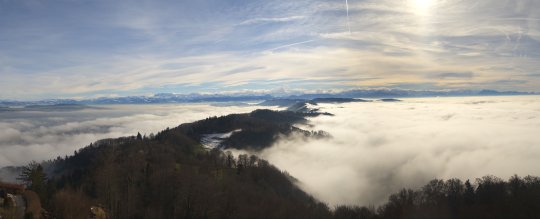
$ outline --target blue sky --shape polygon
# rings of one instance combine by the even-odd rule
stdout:
[[[540,0],[480,0],[476,1],[456,0],[349,0],[349,19],[344,0],[210,0],[184,1],[36,0],[0,0],[0,99],[83,98],[105,96],[146,95],[163,92],[186,93],[255,92],[335,90],[382,87],[417,89],[486,89],[528,91],[539,91],[540,79]]]

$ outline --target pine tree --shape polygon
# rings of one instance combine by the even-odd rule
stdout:
[[[34,161],[33,161],[24,167],[18,179],[22,181],[27,187],[27,189],[31,190],[37,193],[43,203],[46,201],[47,189],[47,178],[44,172],[42,165]]]

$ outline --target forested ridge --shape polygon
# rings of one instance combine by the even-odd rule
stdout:
[[[298,188],[294,177],[278,169],[268,162],[255,156],[242,155],[234,156],[219,149],[205,150],[199,141],[203,134],[229,132],[242,129],[224,142],[223,147],[258,150],[270,146],[277,135],[287,135],[295,133],[308,137],[330,137],[324,132],[313,132],[295,128],[294,124],[307,122],[304,116],[313,116],[300,113],[258,110],[251,113],[214,117],[172,128],[147,136],[139,134],[135,136],[101,140],[79,150],[72,155],[41,163],[32,163],[22,169],[21,180],[40,197],[44,218],[89,218],[91,206],[103,209],[108,218],[540,218],[540,178],[531,176],[523,177],[515,176],[506,181],[493,176],[482,177],[472,182],[457,179],[435,180],[416,190],[404,189],[390,196],[386,203],[376,207],[344,206],[329,206],[315,199]],[[363,194],[350,194],[357,197]]]
[[[257,110],[246,114],[234,114],[218,117],[212,117],[192,123],[183,124],[171,130],[182,133],[199,142],[202,134],[215,133],[222,133],[231,132],[237,130],[242,131],[235,132],[228,138],[223,141],[223,148],[230,148],[259,150],[271,146],[275,139],[280,135],[285,135],[298,134],[307,137],[311,137],[320,138],[329,137],[329,134],[323,131],[307,131],[293,126],[296,124],[307,124],[307,119],[304,117],[321,115],[324,113],[306,113],[286,111]]]

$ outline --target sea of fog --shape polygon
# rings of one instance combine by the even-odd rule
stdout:
[[[385,201],[389,195],[404,187],[418,188],[434,178],[450,178],[471,179],[472,183],[477,178],[489,174],[505,178],[515,174],[522,175],[540,175],[540,96],[512,96],[508,97],[406,98],[401,102],[380,102],[333,104],[319,104],[320,109],[336,115],[310,118],[311,125],[302,128],[328,131],[333,137],[328,139],[308,140],[293,137],[281,139],[272,147],[257,154],[299,180],[299,184],[304,190],[330,205],[342,204],[375,205]],[[99,139],[156,132],[166,128],[216,115],[246,112],[263,107],[253,106],[218,106],[198,104],[181,105],[117,105],[68,111],[36,111],[0,112],[0,166],[21,165],[33,160],[42,160],[73,153],[77,149]]]
[[[404,187],[416,189],[424,185],[430,180],[436,178],[447,179],[451,178],[470,179],[472,183],[477,178],[490,174],[506,179],[512,175],[540,175],[540,96],[513,96],[511,97],[477,97],[405,99],[401,102],[350,103],[335,105],[320,105],[321,110],[333,113],[334,117],[324,116],[311,119],[312,129],[328,131],[333,139],[305,141],[300,138],[283,139],[271,148],[261,152],[260,156],[298,179],[302,188],[319,199],[331,205],[342,204],[377,205],[387,200],[388,196]]]
[[[233,105],[185,104],[164,104],[162,105],[102,105],[73,110],[69,107],[56,107],[52,109],[39,109],[11,111],[0,111],[0,167],[14,165],[24,165],[33,160],[38,161],[55,158],[61,156],[73,154],[78,149],[98,140],[106,138],[115,138],[125,136],[134,136],[139,132],[145,134],[156,133],[169,127],[175,127],[183,123],[195,121],[213,116],[227,115],[233,113],[242,113],[249,112],[262,107],[245,104]]]

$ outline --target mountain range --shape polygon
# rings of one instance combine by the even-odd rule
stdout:
[[[248,94],[244,93],[238,94],[200,94],[196,93],[190,94],[159,93],[151,96],[104,97],[89,99],[51,99],[30,101],[10,100],[0,100],[0,107],[7,107],[35,105],[64,105],[68,104],[73,105],[77,104],[82,105],[121,104],[155,104],[178,103],[224,102],[249,102],[262,101],[274,99],[286,99],[309,100],[319,98],[396,98],[419,97],[441,97],[464,96],[495,96],[518,95],[536,95],[539,93],[531,92],[505,91],[485,90],[445,90],[441,91],[427,90],[382,89],[355,89],[346,91],[336,92],[305,93],[295,94],[282,93],[274,94]]]

